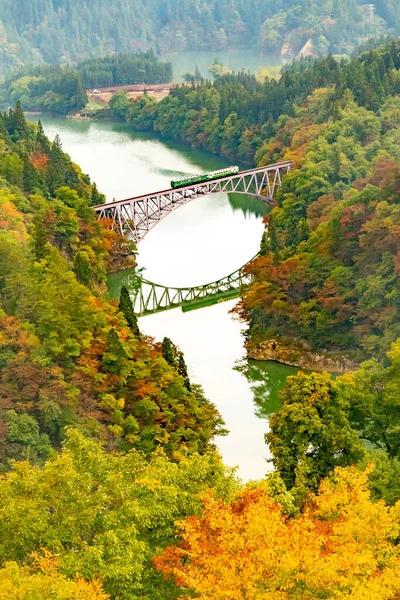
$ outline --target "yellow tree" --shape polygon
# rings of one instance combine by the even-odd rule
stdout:
[[[98,581],[87,582],[80,578],[69,580],[59,572],[57,558],[46,552],[43,556],[36,554],[32,555],[33,562],[31,566],[20,567],[16,562],[8,562],[0,571],[0,600],[106,600],[110,597],[102,591],[101,585]]]
[[[168,576],[173,576],[182,589],[182,594],[193,591],[194,597],[203,600],[313,600],[322,599],[353,600],[396,600],[400,592],[400,552],[394,542],[399,534],[399,504],[389,509],[383,501],[372,503],[367,482],[368,472],[337,468],[331,479],[323,480],[318,495],[312,495],[302,514],[292,517],[285,515],[282,506],[272,499],[265,484],[241,491],[233,503],[222,503],[210,493],[205,496],[202,517],[192,516],[179,524],[181,540],[180,546],[167,548],[155,561],[156,567]]]

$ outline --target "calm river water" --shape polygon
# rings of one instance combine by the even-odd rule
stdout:
[[[263,436],[268,429],[268,416],[279,407],[278,394],[289,374],[295,373],[296,369],[273,363],[258,363],[246,360],[241,332],[243,325],[233,320],[229,313],[236,300],[187,313],[178,309],[142,318],[140,322],[141,331],[160,340],[166,335],[183,350],[192,380],[202,385],[208,398],[217,405],[230,432],[228,436],[215,440],[227,465],[239,467],[238,473],[245,480],[261,478],[272,467],[265,461],[270,457]],[[200,285],[220,278],[238,269],[257,253],[263,229],[261,218],[266,209],[260,201],[242,196],[221,194],[198,199],[177,210],[161,222],[139,245],[139,262],[147,279],[161,284],[173,286]],[[107,196],[108,200],[130,197],[168,187],[171,179],[182,174],[196,173],[228,166],[226,160],[176,144],[161,141],[154,136],[138,134],[121,124],[42,118],[46,133],[52,139],[57,133],[61,136],[63,147]]]

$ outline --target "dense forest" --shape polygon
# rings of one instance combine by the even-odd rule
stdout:
[[[25,110],[47,112],[54,114],[66,114],[80,110],[86,106],[88,99],[81,75],[74,69],[69,67],[63,68],[57,65],[47,66],[28,66],[12,73],[5,81],[0,84],[0,105],[5,109],[19,101]]]
[[[121,86],[132,84],[156,84],[170,82],[173,76],[171,63],[167,62],[160,62],[151,50],[145,53],[129,53],[119,54],[102,58],[89,59],[78,64],[77,69],[81,75],[86,89],[92,89],[98,87]]]
[[[291,58],[302,50],[307,53],[349,53],[359,43],[369,36],[384,33],[400,33],[400,9],[397,0],[377,0],[373,5],[360,0],[323,0],[317,3],[309,0],[212,0],[116,0],[111,3],[105,0],[85,0],[79,3],[68,0],[2,0],[0,7],[0,73],[22,64],[41,62],[77,62],[90,57],[99,57],[116,52],[144,51],[154,47],[159,53],[187,50],[218,50],[231,47],[250,47],[262,52],[280,53]]]
[[[158,347],[140,335],[129,298],[123,290],[119,305],[110,304],[104,300],[106,272],[123,266],[121,256],[131,255],[131,244],[96,221],[96,216],[89,206],[103,200],[98,191],[63,152],[58,137],[51,145],[44,135],[41,125],[36,128],[26,122],[18,105],[0,118],[1,151],[0,168],[1,183],[0,306],[0,462],[2,470],[7,468],[11,459],[28,458],[34,462],[43,462],[63,440],[66,427],[73,424],[90,437],[103,440],[110,449],[136,447],[147,455],[162,446],[168,455],[176,458],[191,450],[204,452],[216,431],[221,428],[221,420],[215,408],[203,396],[201,389],[188,381],[183,358],[173,345]]]
[[[7,107],[19,101],[25,110],[45,112],[64,115],[71,113],[75,113],[85,107],[88,101],[86,89],[108,86],[117,86],[131,84],[153,84],[172,81],[172,67],[170,63],[159,62],[152,51],[148,52],[135,54],[129,53],[96,59],[91,59],[78,64],[77,67],[54,65],[37,66],[31,64],[12,71],[0,85],[0,106]]]
[[[261,256],[248,267],[254,276],[237,312],[250,323],[250,344],[275,334],[278,326],[289,336],[302,336],[317,345],[341,344],[375,356],[363,364],[358,371],[334,378],[326,373],[291,376],[280,396],[281,410],[271,417],[268,441],[275,471],[261,481],[243,485],[214,449],[213,437],[225,433],[220,414],[190,379],[182,352],[167,337],[160,343],[142,335],[126,287],[116,302],[106,300],[105,274],[135,263],[135,246],[112,231],[109,221],[98,222],[91,206],[104,200],[97,188],[63,150],[58,136],[50,143],[41,126],[26,122],[20,104],[0,117],[0,598],[71,600],[257,600],[352,599],[397,600],[399,592],[400,562],[400,347],[398,323],[399,189],[399,44],[393,44],[344,63],[329,59],[301,61],[286,69],[280,82],[258,83],[251,75],[223,76],[216,83],[175,89],[158,106],[146,97],[130,103],[121,93],[114,98],[111,110],[137,127],[153,129],[230,156],[260,162],[289,158],[295,163],[268,218],[268,234],[262,239]]]
[[[252,75],[242,74],[221,76],[214,84],[205,82],[198,86],[173,88],[168,97],[158,103],[146,96],[133,102],[120,92],[111,100],[110,109],[117,117],[125,119],[137,129],[151,129],[159,133],[227,156],[230,161],[238,160],[267,165],[282,159],[292,159],[296,168],[286,177],[276,207],[268,217],[269,236],[263,247],[263,256],[249,267],[255,280],[246,293],[238,312],[250,325],[248,344],[254,346],[273,337],[306,340],[314,349],[345,350],[359,359],[371,356],[384,357],[391,343],[400,336],[398,267],[399,241],[396,236],[398,180],[398,140],[400,76],[400,42],[393,42],[388,45],[362,54],[351,60],[336,61],[332,57],[300,60],[286,67],[279,81],[269,80],[259,84]]]

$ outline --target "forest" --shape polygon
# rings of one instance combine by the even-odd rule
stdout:
[[[279,81],[273,79],[260,83],[251,74],[224,75],[214,83],[204,82],[198,86],[173,88],[168,97],[158,103],[146,96],[132,102],[121,92],[110,101],[110,110],[137,129],[154,130],[165,136],[225,155],[228,159],[262,165],[292,159],[296,168],[285,179],[276,206],[267,218],[269,233],[261,257],[248,268],[254,278],[236,312],[249,326],[247,345],[253,349],[267,339],[278,338],[282,341],[305,340],[315,350],[344,351],[358,361],[371,357],[383,359],[389,347],[400,335],[400,323],[397,309],[400,290],[398,280],[399,241],[397,236],[398,142],[400,75],[400,41],[391,43],[348,60],[337,61],[332,57],[296,61],[285,68]]]
[[[81,75],[85,89],[92,89],[98,87],[122,86],[132,84],[154,84],[167,83],[172,81],[173,76],[171,63],[167,62],[160,62],[151,50],[145,53],[127,53],[108,56],[103,58],[89,59],[78,64],[76,69]]]
[[[132,263],[135,250],[132,244],[96,220],[90,204],[101,202],[103,198],[97,189],[62,150],[59,137],[50,143],[44,135],[41,124],[35,127],[26,122],[19,103],[16,108],[3,115],[0,122],[1,148],[0,174],[2,178],[0,274],[0,383],[1,421],[0,460],[1,470],[7,469],[13,459],[29,458],[32,462],[42,462],[63,442],[66,427],[74,425],[87,436],[101,440],[111,449],[136,447],[148,455],[161,446],[170,457],[184,456],[187,450],[205,452],[213,435],[222,428],[222,421],[214,406],[205,399],[200,388],[189,383],[183,358],[171,342],[158,347],[141,337],[129,298],[122,293],[120,303],[114,306],[105,300],[105,273],[124,267],[122,256]]]
[[[302,373],[289,377],[280,397],[281,409],[271,417],[267,438],[275,471],[260,481],[243,484],[215,451],[214,438],[227,432],[220,414],[189,376],[182,351],[168,338],[158,342],[142,334],[127,290],[123,287],[118,301],[107,300],[105,274],[135,265],[136,246],[113,231],[108,220],[98,221],[92,206],[105,200],[100,191],[62,149],[60,137],[48,141],[41,125],[26,122],[20,103],[0,116],[0,555],[0,598],[71,600],[270,600],[397,600],[400,592],[400,339],[398,313],[399,277],[399,90],[400,44],[392,43],[343,62],[329,58],[299,61],[286,68],[280,81],[259,82],[245,74],[223,76],[214,83],[175,89],[158,105],[145,96],[133,102],[118,94],[110,109],[137,128],[155,130],[232,157],[245,157],[250,164],[291,158],[294,164],[267,219],[268,235],[263,237],[259,257],[248,266],[254,280],[244,292],[236,313],[248,323],[247,344],[256,344],[281,330],[288,338],[303,337],[317,348],[338,347],[367,359],[356,371],[335,378],[326,373]]]
[[[60,115],[77,112],[86,106],[88,99],[81,75],[74,69],[69,67],[65,68],[55,65],[49,66],[32,66],[24,67],[12,73],[5,81],[0,84],[0,106],[5,109],[19,101],[23,106],[24,110],[35,111]]]
[[[68,66],[50,65],[41,66],[29,65],[11,72],[0,86],[0,106],[7,108],[19,101],[25,110],[61,115],[78,112],[85,107],[88,101],[86,90],[98,87],[119,86],[130,84],[154,84],[172,81],[172,67],[170,63],[159,62],[154,53],[150,51],[146,53],[130,53],[122,54],[84,61],[75,67]]]
[[[91,57],[100,57],[116,53],[143,51],[153,48],[159,53],[193,50],[222,50],[228,48],[250,48],[262,53],[282,53],[283,57],[293,58],[304,48],[313,55],[332,53],[348,54],[360,43],[369,37],[386,33],[398,34],[400,27],[400,9],[397,0],[377,0],[373,5],[360,0],[267,0],[197,0],[116,0],[111,3],[105,0],[84,0],[78,3],[67,0],[2,0],[0,7],[0,75],[23,64],[38,63],[75,63]]]

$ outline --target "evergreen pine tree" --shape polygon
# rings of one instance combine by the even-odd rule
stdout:
[[[39,261],[45,258],[47,254],[47,241],[48,243],[47,234],[43,220],[43,215],[38,212],[33,219],[32,237],[33,245],[33,249],[36,260]]]
[[[74,260],[74,271],[79,282],[88,287],[90,287],[94,278],[94,274],[87,251],[81,250],[76,253]]]
[[[137,339],[140,339],[141,336],[136,315],[134,313],[133,305],[127,288],[124,285],[121,289],[119,305],[119,310],[123,313],[128,324],[132,332]]]
[[[23,112],[20,101],[17,101],[15,110],[10,109],[9,118],[9,130],[10,134],[17,134],[19,138],[29,138],[30,129]]]
[[[270,249],[268,231],[264,231],[261,241],[259,254],[261,255],[259,256],[265,256],[269,253]]]
[[[172,366],[176,367],[176,349],[174,345],[171,340],[167,337],[165,337],[162,343],[162,354],[167,363],[171,365]]]
[[[39,119],[37,127],[36,138],[37,150],[41,153],[43,153],[49,155],[51,150],[50,143],[44,132],[43,126],[40,120]]]
[[[40,187],[39,177],[35,168],[27,156],[24,159],[23,182],[23,188],[25,192],[29,193],[33,193],[39,189]]]
[[[53,193],[57,189],[65,184],[65,170],[64,155],[62,150],[61,139],[57,133],[51,148],[48,172],[48,184],[49,190]]]
[[[105,203],[106,199],[104,195],[100,193],[95,182],[92,184],[91,195],[91,205],[94,206]]]
[[[6,141],[7,143],[9,140],[9,135],[7,126],[8,120],[7,116],[4,114],[0,114],[0,137]]]
[[[196,82],[201,81],[202,77],[201,73],[197,64],[196,63],[195,70],[194,79]]]
[[[79,110],[85,107],[88,102],[88,97],[85,89],[83,83],[82,76],[79,74],[77,77],[77,88],[75,98],[75,104],[74,109]]]
[[[186,363],[182,352],[179,353],[178,366],[178,372],[184,379],[184,384],[187,390],[191,392],[191,386]]]
[[[120,374],[122,369],[122,363],[126,360],[127,356],[125,351],[114,328],[112,328],[107,335],[107,346],[102,358],[102,371],[112,374]]]

